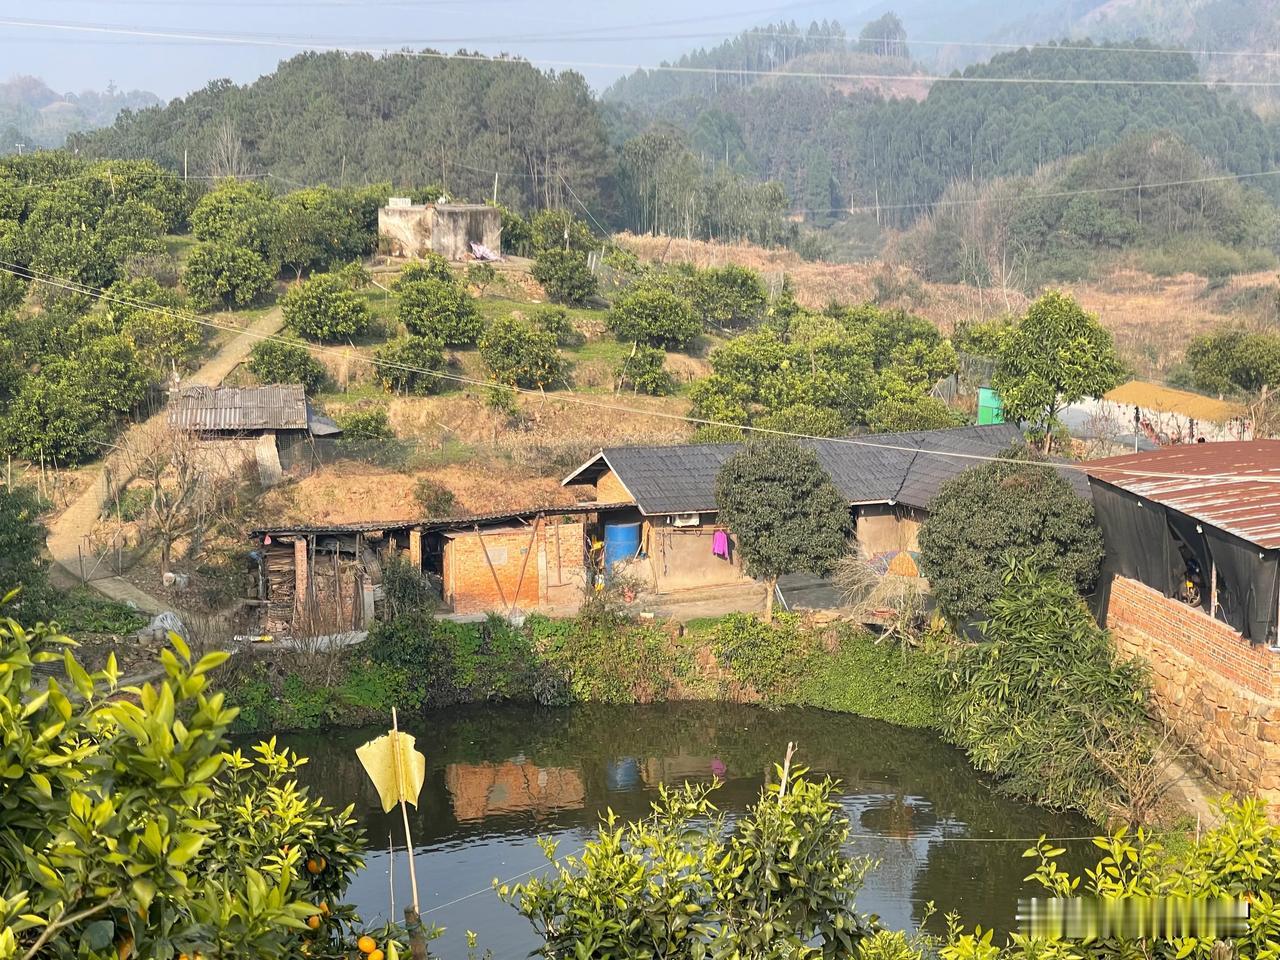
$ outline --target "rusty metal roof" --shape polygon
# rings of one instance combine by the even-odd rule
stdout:
[[[1255,544],[1264,549],[1280,549],[1280,440],[1176,445],[1153,451],[1088,462],[1085,467],[1092,480],[1106,483],[1168,507]]]
[[[257,528],[250,531],[251,538],[258,539],[264,536],[320,535],[390,531],[405,531],[417,528],[428,530],[463,529],[478,525],[529,519],[538,516],[574,515],[634,508],[634,504],[620,503],[579,502],[571,505],[554,505],[528,508],[523,510],[484,514],[477,514],[448,518],[431,518],[412,520],[397,520],[285,525]]]
[[[300,384],[250,387],[222,387],[192,386],[181,389],[169,403],[168,422],[175,427],[204,432],[233,432],[263,430],[304,430],[308,428],[308,412],[304,389]]]

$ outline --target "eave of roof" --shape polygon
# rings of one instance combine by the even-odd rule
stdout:
[[[591,502],[530,508],[524,510],[482,514],[474,514],[458,517],[403,520],[367,521],[348,523],[282,525],[252,529],[250,533],[251,538],[260,539],[264,536],[320,536],[346,533],[397,532],[419,529],[427,531],[470,527],[481,524],[531,519],[538,516],[575,515],[626,508],[633,504]]]
[[[1091,482],[1104,483],[1165,506],[1266,549],[1280,549],[1280,439],[1176,445],[1145,453],[1133,454],[1086,463]]]

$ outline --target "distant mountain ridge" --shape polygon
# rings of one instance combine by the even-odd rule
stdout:
[[[84,91],[78,94],[56,92],[42,79],[32,76],[17,76],[0,84],[0,153],[16,152],[21,144],[23,149],[62,147],[70,134],[111,126],[123,109],[134,110],[154,106],[161,102],[159,96],[147,91],[122,91],[109,84],[105,91]]]

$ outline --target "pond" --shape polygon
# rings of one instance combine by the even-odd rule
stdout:
[[[722,703],[682,703],[645,706],[584,706],[562,709],[488,705],[440,712],[405,721],[427,759],[427,780],[417,810],[410,809],[424,919],[447,927],[446,936],[432,948],[442,956],[465,956],[465,930],[475,931],[497,960],[522,957],[538,944],[528,923],[492,893],[491,880],[520,878],[547,865],[535,839],[546,836],[559,840],[561,854],[578,852],[608,808],[627,819],[645,816],[660,783],[724,781],[715,798],[721,809],[736,814],[753,802],[790,739],[798,743],[797,763],[841,780],[840,799],[852,822],[852,850],[881,860],[858,899],[858,908],[897,928],[917,925],[929,900],[939,908],[931,927],[941,928],[942,913],[959,910],[967,924],[1011,930],[1018,896],[1034,893],[1023,881],[1032,864],[1020,855],[1040,836],[1086,839],[1063,842],[1076,864],[1088,856],[1094,826],[1081,817],[1043,810],[1002,796],[953,749],[926,732],[809,708],[775,710]],[[338,807],[352,802],[369,838],[368,867],[356,878],[349,895],[367,921],[388,916],[388,835],[397,837],[394,878],[397,914],[410,896],[399,810],[386,816],[353,751],[385,728],[312,735],[282,735],[281,741],[312,760],[303,770],[305,781]]]

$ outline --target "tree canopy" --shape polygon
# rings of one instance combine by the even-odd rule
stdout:
[[[747,573],[768,580],[767,610],[771,615],[776,579],[783,574],[802,572],[825,575],[844,552],[852,527],[849,505],[821,466],[814,451],[784,438],[769,437],[753,440],[725,462],[714,483],[718,520],[735,534]]]
[[[1059,472],[1046,464],[1012,458],[971,468],[943,485],[920,532],[920,565],[942,610],[959,621],[983,616],[1000,590],[998,574],[1011,560],[1034,561],[1044,572],[1057,576],[1083,593],[1094,586],[1103,554],[1103,541],[1091,503],[1079,496]]]
[[[1073,298],[1057,291],[1049,291],[1029,306],[1027,312],[1000,341],[998,364],[991,383],[1002,398],[1008,420],[1028,422],[1044,430],[1046,450],[1060,409],[1088,397],[1099,397],[1123,381],[1124,368],[1116,353],[1111,335],[1094,316],[1085,312]]]

